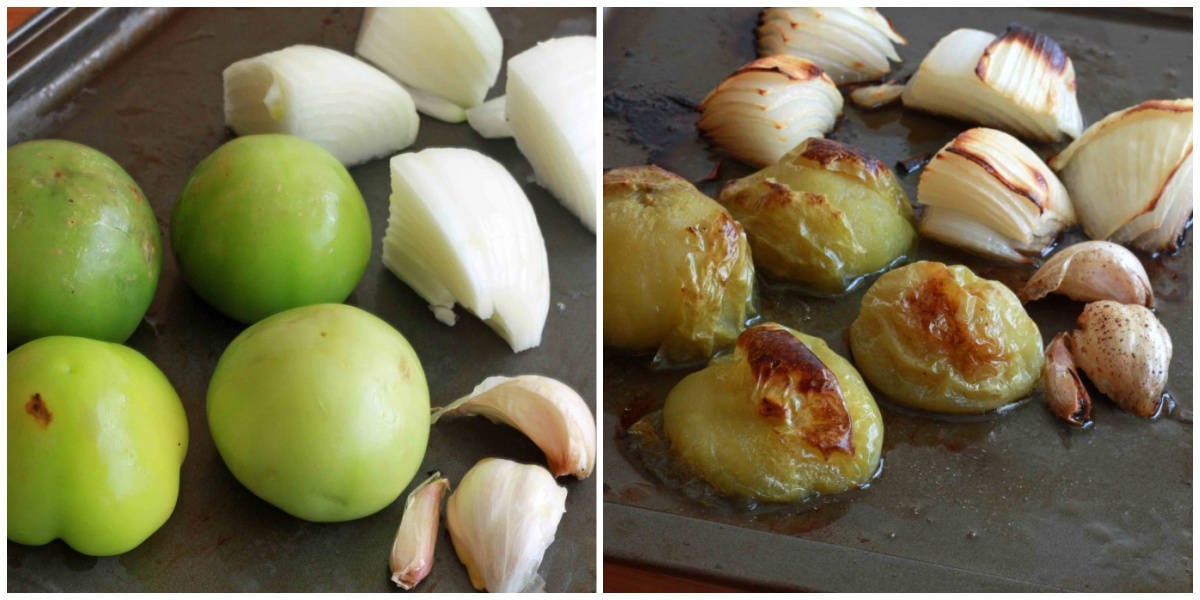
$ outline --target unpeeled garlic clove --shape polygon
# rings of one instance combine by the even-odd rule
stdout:
[[[391,580],[402,589],[410,590],[418,584],[428,575],[432,568],[440,518],[441,502],[450,488],[450,481],[435,472],[410,493],[406,500],[404,512],[390,553]]]
[[[1066,343],[1069,338],[1067,333],[1058,333],[1046,347],[1042,376],[1045,397],[1052,412],[1062,420],[1076,427],[1085,428],[1092,426],[1091,414],[1092,410],[1091,399],[1079,376],[1071,353]]]
[[[1019,294],[1023,302],[1038,300],[1050,293],[1059,293],[1077,301],[1088,302],[1100,300],[1111,300],[1125,304],[1135,304],[1154,307],[1153,291],[1148,276],[1142,264],[1134,254],[1120,245],[1105,241],[1088,241],[1069,246],[1055,254],[1038,269],[1021,290]]]
[[[1123,409],[1143,417],[1152,417],[1158,412],[1167,378],[1172,349],[1170,335],[1151,310],[1143,306],[1102,300],[1087,304],[1077,321],[1078,328],[1070,334],[1069,346],[1076,362],[1100,392],[1112,399]]]
[[[566,489],[559,486],[546,468],[495,458],[487,458],[480,461],[468,471],[447,502],[446,522],[456,553],[467,569],[472,584],[476,589],[504,593],[542,591],[544,582],[537,572],[545,552],[553,541],[560,519],[565,510]]]
[[[487,378],[474,389],[471,394],[455,401],[448,406],[433,409],[432,422],[444,416],[483,416],[494,422],[510,425],[528,436],[546,455],[551,471],[555,476],[572,475],[580,479],[586,478],[594,469],[596,449],[596,429],[594,417],[582,397],[566,384],[551,378],[537,375],[523,375],[515,377],[496,376]]]

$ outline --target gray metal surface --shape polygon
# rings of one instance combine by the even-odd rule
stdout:
[[[629,356],[607,348],[604,359],[604,548],[607,556],[682,572],[781,588],[838,591],[995,591],[1020,590],[1189,591],[1192,586],[1192,234],[1176,256],[1145,260],[1158,300],[1158,313],[1175,342],[1168,387],[1177,405],[1157,421],[1140,420],[1098,397],[1091,431],[1069,431],[1047,411],[1040,396],[1004,415],[944,421],[915,415],[880,400],[885,422],[884,468],[871,487],[812,505],[748,510],[700,496],[663,481],[628,444],[623,429],[639,416],[660,407],[671,387],[690,371],[651,371],[648,356]],[[700,183],[701,190],[716,195],[721,183],[751,170],[708,149],[696,132],[694,107],[720,80],[754,57],[755,9],[619,9],[605,16],[605,168],[652,162],[699,183],[720,163],[719,181]],[[1191,22],[1131,11],[1052,11],[1021,9],[886,9],[881,10],[907,39],[898,73],[910,74],[938,38],[961,26],[1001,33],[1014,20],[1050,35],[1065,48],[1076,68],[1079,100],[1086,124],[1145,99],[1192,96]],[[969,125],[894,107],[866,113],[848,104],[831,138],[859,145],[888,164],[933,152]],[[767,284],[760,295],[763,316],[823,337],[841,355],[849,356],[845,335],[867,286],[839,299],[815,299]],[[916,256],[968,265],[982,275],[1018,287],[1033,270],[995,265],[923,239]],[[1045,338],[1071,327],[1082,306],[1056,297],[1029,306]],[[899,178],[913,200],[918,174]],[[1036,146],[1044,157],[1055,148]]]
[[[168,249],[157,294],[145,320],[128,343],[151,358],[175,385],[188,413],[190,441],[176,510],[164,526],[137,549],[119,557],[93,558],[77,554],[60,541],[36,548],[8,543],[8,591],[390,591],[388,555],[403,506],[403,497],[376,515],[340,524],[313,524],[294,519],[254,496],[233,478],[215,451],[203,413],[207,382],[223,349],[244,328],[211,309],[183,284]],[[60,103],[43,103],[14,124],[10,86],[9,138],[56,137],[88,144],[110,155],[128,170],[152,201],[167,241],[170,211],[191,168],[232,136],[223,125],[221,70],[236,60],[297,43],[319,44],[351,53],[362,12],[356,9],[184,9],[133,34],[127,25],[108,30],[106,36],[143,35]],[[532,171],[511,140],[483,140],[466,124],[448,125],[423,116],[414,150],[434,146],[463,146],[477,149],[505,164],[530,198],[547,244],[551,280],[550,310],[541,347],[517,355],[482,322],[459,309],[459,324],[449,328],[436,321],[424,302],[380,264],[380,240],[385,229],[390,182],[386,159],[350,169],[369,206],[375,242],[367,272],[347,302],[380,316],[405,334],[422,359],[434,406],[448,403],[493,374],[543,373],[557,378],[576,388],[596,411],[595,237],[532,180]],[[596,476],[583,481],[561,480],[568,490],[567,509],[540,571],[550,591],[592,591],[596,585]],[[455,483],[478,459],[493,455],[543,464],[541,452],[517,431],[478,418],[442,421],[433,428],[421,473],[438,468]],[[595,31],[595,9],[492,9],[492,14],[504,38],[506,58],[546,38]],[[471,586],[443,527],[432,572],[418,591],[468,591]],[[65,77],[73,64],[60,62],[41,66]],[[503,89],[504,71],[492,95]]]

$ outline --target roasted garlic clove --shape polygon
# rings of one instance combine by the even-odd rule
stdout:
[[[1153,417],[1159,410],[1166,383],[1172,350],[1170,335],[1151,310],[1139,305],[1122,304],[1114,301],[1103,300],[1087,304],[1077,321],[1077,329],[1070,334],[1069,344],[1076,363],[1098,390],[1113,400],[1123,409],[1143,417]]]
[[[723,494],[763,501],[788,502],[803,500],[817,494],[838,493],[865,484],[878,472],[884,430],[879,409],[865,383],[849,362],[831,350],[822,340],[774,323],[760,323],[743,330],[733,353],[713,359],[705,369],[687,376],[671,390],[663,410],[663,427],[673,453],[690,469]]]
[[[864,276],[887,267],[909,250],[915,240],[911,204],[889,167],[858,149],[832,140],[810,138],[784,156],[779,162],[749,176],[729,183],[722,191],[718,199],[747,231],[756,266],[776,279],[797,282],[820,294],[837,294],[852,288]]]
[[[917,228],[925,236],[993,258],[1012,262],[1029,263],[1032,257],[1040,256],[1063,229],[1075,222],[1075,214],[1066,189],[1045,163],[1029,148],[1007,133],[990,128],[975,128],[963,132],[940,150],[923,170],[918,189],[918,201],[927,207]]]
[[[803,58],[785,55],[776,55],[758,59],[742,67],[719,84],[700,104],[701,115],[698,126],[702,134],[717,148],[753,166],[761,167],[776,162],[787,152],[807,138],[820,137],[832,129],[843,108],[843,98],[833,82],[815,63]]]
[[[1067,333],[1058,333],[1047,346],[1042,374],[1044,393],[1050,410],[1062,420],[1076,427],[1085,428],[1092,426],[1092,401],[1078,374],[1071,352],[1066,343],[1069,338]]]
[[[1061,47],[1051,38],[1033,30],[1014,24],[1001,36],[973,29],[959,29],[942,38],[927,55],[910,81],[902,97],[905,106],[1002,129],[1021,136],[1042,141],[1057,141],[1064,136],[1077,137],[1082,130],[1082,117],[1076,97],[1076,85],[1073,65]]]
[[[487,458],[480,461],[467,472],[447,502],[446,522],[457,556],[467,568],[472,585],[479,590],[502,593],[543,591],[544,581],[537,572],[545,552],[553,541],[560,520],[565,510],[566,489],[558,485],[549,471],[539,465],[526,465],[503,459]]]
[[[1087,129],[1084,134],[1051,160],[1050,165],[1059,172],[1074,201],[1085,233],[1092,239],[1113,241],[1151,252],[1175,248],[1192,215],[1192,127],[1192,98],[1176,100],[1151,100],[1110,114]]]
[[[603,275],[604,339],[606,345],[629,350],[657,350],[656,363],[678,364],[705,360],[732,344],[748,319],[754,316],[754,268],[750,248],[741,226],[722,206],[703,194],[686,180],[655,166],[618,168],[604,174],[603,236],[604,268]]]
[[[1069,246],[1050,257],[1034,274],[1020,291],[1019,295],[1023,302],[1037,300],[1051,293],[1059,293],[1077,301],[1088,302],[1107,299],[1126,304],[1136,304],[1154,307],[1153,291],[1144,267],[1134,254],[1120,245],[1104,241],[1087,241]]]
[[[546,455],[552,473],[556,476],[573,475],[580,479],[586,478],[594,469],[596,450],[596,424],[590,409],[577,392],[565,384],[552,378],[536,375],[522,375],[515,377],[496,376],[487,378],[469,394],[444,407],[433,409],[432,420],[435,424],[442,416],[483,416],[492,421],[510,425],[528,436]]]
[[[406,500],[404,512],[392,548],[389,561],[392,572],[392,581],[402,589],[411,590],[425,578],[432,569],[441,511],[441,503],[450,488],[450,481],[435,472],[410,493]]]
[[[849,340],[854,359],[862,375],[891,399],[912,408],[943,413],[980,413],[998,409],[1029,395],[1039,378],[1044,360],[1041,335],[1035,322],[1028,315],[1014,293],[1001,283],[981,278],[963,266],[921,261],[889,271],[876,280],[863,298],[858,318],[850,325]]]
[[[892,44],[907,44],[906,40],[896,32],[891,23],[874,8],[847,7],[843,8],[768,8],[762,11],[757,30],[759,56],[784,54],[806,58],[821,67],[834,83],[840,84],[876,80],[892,70],[889,61],[902,62]]]

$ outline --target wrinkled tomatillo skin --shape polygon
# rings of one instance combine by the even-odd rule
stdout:
[[[171,243],[185,280],[203,299],[229,317],[250,324],[277,312],[304,305],[345,300],[361,279],[370,256],[371,227],[365,202],[349,173],[331,154],[310,141],[286,135],[270,134],[239,137],[221,146],[193,170],[172,213]]]
[[[131,551],[159,529],[173,512],[179,491],[180,469],[188,449],[188,428],[183,406],[171,384],[150,360],[126,346],[79,337],[49,336],[25,344],[8,355],[7,519],[9,540],[37,546],[60,538],[78,552],[95,556],[109,556]]]
[[[747,320],[754,315],[754,270],[749,246],[741,226],[722,207],[679,176],[653,166],[611,169],[604,177],[604,337],[606,345],[637,351],[658,349],[657,361],[670,364],[707,360],[714,352],[731,345]]]
[[[852,146],[820,138],[810,138],[782,157],[779,162],[749,176],[729,183],[722,191],[718,199],[747,230],[756,265],[773,278],[800,283],[821,294],[837,294],[852,288],[862,276],[881,270],[905,254],[915,241],[912,206],[889,167]]]
[[[122,343],[134,333],[154,297],[161,269],[162,247],[159,229],[151,206],[135,181],[113,159],[87,146],[60,140],[37,140],[16,145],[8,150],[8,344],[12,347],[45,335],[71,335]]]
[[[1044,361],[1041,336],[1037,326],[1025,311],[1015,294],[1001,283],[978,277],[964,266],[921,261],[885,273],[867,290],[857,318],[850,326],[850,346],[855,361],[865,378],[889,399],[910,407],[939,413],[979,413],[997,409],[1027,396],[1038,382]]]
[[[734,352],[714,359],[706,368],[683,379],[669,394],[663,412],[663,426],[672,450],[684,464],[725,495],[774,502],[800,501],[817,494],[839,493],[865,484],[878,472],[883,436],[882,417],[865,383],[849,362],[832,351],[823,341],[771,322],[748,327],[738,338]]]
[[[425,455],[430,425],[429,394],[421,363],[406,339],[387,323],[363,310],[343,304],[319,304],[293,309],[271,316],[245,330],[224,350],[207,390],[207,415],[212,436],[220,455],[235,477],[260,498],[301,519],[322,522],[351,520],[377,512],[394,501],[414,477]]]

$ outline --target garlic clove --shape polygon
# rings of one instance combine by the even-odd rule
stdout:
[[[537,572],[545,552],[553,541],[560,519],[565,510],[566,489],[557,485],[555,479],[544,467],[495,458],[487,458],[480,461],[467,472],[447,502],[446,522],[456,554],[466,567],[473,586],[477,589],[503,593],[542,591],[544,581]]]
[[[1002,36],[971,29],[959,29],[942,38],[922,61],[902,97],[905,106],[1002,129],[1018,135],[1043,141],[1057,141],[1064,136],[1077,137],[1082,129],[1082,117],[1076,97],[1076,85],[1073,65],[1061,47],[1048,36],[1019,25],[1011,25]]]
[[[1159,411],[1167,378],[1172,349],[1170,335],[1151,310],[1143,306],[1102,300],[1087,304],[1077,321],[1078,328],[1070,334],[1069,345],[1076,363],[1098,390],[1113,400],[1123,409],[1143,417],[1152,417]]]
[[[891,69],[889,61],[901,62],[892,44],[908,43],[894,29],[891,23],[874,8],[768,8],[762,11],[757,30],[759,56],[785,54],[805,58],[820,66],[833,81],[838,84],[875,80],[888,73]]]
[[[552,473],[556,476],[573,475],[579,479],[588,477],[594,468],[596,452],[596,426],[594,417],[582,397],[569,386],[552,378],[535,375],[522,375],[515,377],[496,376],[487,378],[468,395],[444,407],[433,409],[432,422],[444,416],[483,416],[492,421],[510,425],[525,434],[545,453]]]
[[[1092,239],[1107,239],[1148,251],[1173,248],[1186,227],[1192,212],[1192,99],[1151,100],[1108,115],[1088,128],[1083,135],[1050,161],[1050,165],[1058,171],[1074,200],[1084,232]]]
[[[411,590],[427,576],[432,568],[441,512],[441,503],[450,488],[450,482],[437,471],[430,476],[407,496],[404,512],[392,547],[389,561],[392,572],[391,580],[402,589]]]
[[[974,128],[960,134],[940,150],[923,170],[918,187],[918,201],[927,207],[918,228],[925,236],[987,256],[1012,262],[1027,263],[1044,252],[1059,233],[1075,221],[1074,211],[1065,188],[1049,168],[1033,151],[1009,134],[991,128]]]
[[[702,134],[717,148],[753,166],[762,167],[777,162],[787,152],[810,137],[821,137],[832,129],[843,108],[843,99],[833,82],[816,64],[806,59],[785,55],[776,55],[758,59],[742,67],[719,84],[700,104],[701,116],[697,124]]]
[[[870,110],[892,104],[900,99],[905,88],[904,84],[889,81],[880,84],[858,87],[848,94],[853,103],[863,109]]]
[[[1107,299],[1126,304],[1136,304],[1153,307],[1154,303],[1153,291],[1144,267],[1134,254],[1120,245],[1104,241],[1087,241],[1069,246],[1050,257],[1034,274],[1020,291],[1019,295],[1023,302],[1038,300],[1050,293],[1059,293],[1077,301],[1088,302]]]
[[[1069,338],[1067,333],[1058,333],[1046,347],[1042,376],[1045,397],[1052,412],[1062,420],[1074,426],[1082,428],[1090,427],[1093,422],[1091,418],[1092,406],[1091,399],[1079,376],[1071,353],[1066,343]]]

